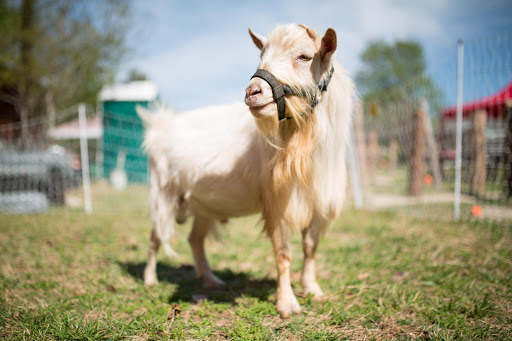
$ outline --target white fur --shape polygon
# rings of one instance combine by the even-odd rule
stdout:
[[[298,177],[291,176],[286,189],[277,194],[269,186],[269,164],[279,150],[279,136],[272,137],[268,127],[275,123],[275,105],[271,103],[262,110],[247,107],[242,103],[205,108],[178,115],[167,109],[160,108],[153,113],[139,111],[146,124],[146,135],[144,144],[149,156],[151,168],[150,210],[154,227],[148,261],[144,275],[146,284],[156,284],[156,254],[160,244],[167,245],[173,231],[174,219],[182,223],[189,215],[194,216],[194,226],[189,239],[196,264],[197,273],[207,287],[219,286],[223,282],[212,273],[204,254],[204,238],[217,224],[229,218],[263,212],[267,233],[273,242],[279,276],[277,295],[277,310],[285,317],[301,310],[291,289],[289,270],[291,259],[288,243],[288,224],[303,231],[305,256],[302,281],[305,291],[321,297],[322,292],[316,281],[314,260],[319,238],[329,223],[340,213],[345,195],[346,176],[345,163],[345,152],[352,111],[353,84],[341,67],[334,63],[335,72],[327,90],[308,121],[313,124],[311,133],[316,139],[312,145],[309,167],[310,176],[307,184],[302,183]],[[287,65],[287,58],[279,49],[285,36],[294,49],[305,48],[316,52],[321,43],[314,32],[302,26],[288,25],[280,28],[267,40],[251,32],[256,45],[269,47],[263,56],[261,67],[265,67],[281,79],[301,85],[318,82],[326,68],[318,66],[314,74],[308,76],[306,71],[293,82],[294,69]],[[269,89],[262,84],[264,96],[268,96]],[[331,64],[330,55],[322,61]],[[293,108],[293,103],[287,98],[287,105]],[[290,120],[280,124],[296,124]],[[276,142],[277,148],[267,142]],[[280,55],[273,58],[274,51]]]
[[[151,118],[145,140],[145,147],[150,157],[152,186],[160,190],[165,189],[175,197],[186,195],[190,212],[194,215],[199,214],[217,220],[223,220],[230,217],[243,216],[260,211],[261,207],[259,195],[260,176],[263,166],[261,160],[261,149],[267,147],[262,143],[258,143],[259,139],[257,130],[249,111],[243,103],[204,108],[177,115],[167,110],[162,110]]]

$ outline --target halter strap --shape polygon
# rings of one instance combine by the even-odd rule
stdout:
[[[266,81],[270,86],[272,90],[273,96],[277,106],[279,120],[285,119],[285,102],[284,97],[285,95],[296,94],[289,86],[285,84],[281,84],[271,73],[263,69],[258,69],[255,74],[250,79],[257,77],[262,79]]]
[[[307,92],[302,90],[300,93],[295,92],[290,86],[285,84],[281,84],[274,75],[267,71],[263,69],[258,69],[255,73],[250,79],[257,77],[262,79],[266,81],[270,86],[272,90],[273,96],[277,106],[278,111],[278,115],[279,121],[286,119],[290,119],[292,117],[285,117],[285,104],[284,95],[296,95],[305,96]],[[314,108],[320,101],[322,92],[326,91],[331,79],[334,72],[334,68],[332,65],[327,76],[323,81],[316,85],[319,91],[320,91],[320,95],[313,98],[311,104],[311,108]]]

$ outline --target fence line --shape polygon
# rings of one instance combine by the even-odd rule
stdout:
[[[363,103],[363,114],[355,113],[354,128],[358,150],[363,152],[358,158],[361,165],[366,165],[366,170],[361,167],[361,178],[366,179],[365,200],[366,208],[382,209],[414,207],[415,214],[421,212],[433,216],[440,216],[441,205],[452,204],[451,212],[443,208],[444,215],[451,215],[452,220],[481,217],[487,219],[512,219],[512,201],[510,193],[512,173],[512,130],[510,126],[512,97],[512,44],[509,33],[458,43],[451,56],[446,56],[441,62],[431,65],[428,71],[421,79],[413,80],[394,92],[396,100],[379,103]],[[420,102],[413,93],[411,97],[396,94],[405,94],[412,89],[417,89],[425,78],[431,79],[442,96],[432,96],[426,92],[430,108],[425,118],[424,127],[419,127],[415,118]],[[426,135],[425,144],[418,145],[421,133]],[[412,196],[407,193],[412,187],[412,195],[421,191],[421,195]],[[360,124],[364,126],[364,132],[358,133]],[[423,147],[427,153],[420,153]]]
[[[512,78],[512,45],[508,34],[461,42],[451,57],[431,67],[427,75],[435,81],[444,97],[426,97],[428,102],[420,106],[417,96],[413,98],[398,97],[397,101],[378,107],[365,103],[356,104],[353,134],[350,138],[351,146],[347,153],[350,179],[355,207],[367,209],[396,209],[400,211],[459,220],[480,217],[487,219],[512,219],[512,127],[511,98],[497,110],[491,108],[494,103],[485,108],[467,108],[468,103],[482,101],[503,89]],[[57,130],[60,123],[76,120],[80,135],[66,140],[53,140],[48,132],[48,119],[43,115],[28,121],[29,126],[40,135],[37,140],[38,152],[21,152],[7,145],[14,145],[21,126],[18,122],[0,126],[0,132],[12,132],[12,138],[0,148],[0,194],[28,205],[39,200],[40,208],[46,207],[41,200],[45,199],[49,204],[77,207],[88,212],[102,212],[102,207],[94,203],[95,193],[101,192],[105,195],[128,186],[146,191],[149,174],[148,162],[141,145],[143,138],[143,125],[134,112],[125,114],[106,108],[95,122],[103,127],[102,134],[92,137],[89,126],[95,113],[90,106],[74,106],[56,113]],[[477,109],[486,110],[485,120],[478,117]],[[406,85],[412,89],[422,81],[417,80]],[[146,207],[144,203],[129,203]]]

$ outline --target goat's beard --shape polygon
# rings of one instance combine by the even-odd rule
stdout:
[[[283,129],[283,127],[289,127],[291,122],[289,121],[293,121],[292,127],[293,126],[300,129],[306,125],[313,111],[311,104],[312,100],[310,96],[290,96],[285,98],[285,115],[286,119],[279,121],[277,106],[275,101],[267,104],[265,106],[254,108],[250,108],[250,110],[255,119],[259,131],[267,142],[277,149],[282,147],[288,136],[289,129]]]
[[[316,119],[308,97],[302,96],[291,96],[286,99],[286,116],[292,119],[278,120],[277,108],[274,104],[275,115],[266,115],[256,119],[257,126],[263,138],[274,148],[273,155],[268,164],[268,178],[271,184],[273,193],[276,195],[284,188],[289,187],[292,181],[297,180],[303,187],[308,188],[310,183],[312,159],[312,152],[317,142],[317,138],[313,129]]]

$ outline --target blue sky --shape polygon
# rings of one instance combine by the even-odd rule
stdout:
[[[512,77],[511,64],[512,40],[512,1],[508,0],[428,0],[393,0],[389,1],[379,0],[337,1],[307,0],[212,1],[134,0],[136,24],[129,38],[134,51],[133,57],[122,66],[121,79],[127,70],[134,67],[148,75],[159,87],[161,99],[179,111],[188,110],[208,105],[226,103],[243,100],[245,84],[258,66],[259,52],[253,44],[247,32],[248,27],[263,35],[267,35],[276,25],[291,22],[302,23],[318,29],[323,33],[330,26],[338,32],[337,60],[354,76],[359,68],[359,55],[370,40],[383,39],[390,42],[400,39],[412,39],[423,45],[429,69],[434,78],[439,80],[449,102],[453,101],[454,92],[451,79],[455,77],[456,45],[458,38],[468,42],[467,53],[468,64],[472,59],[485,66],[485,81],[477,80],[477,76],[467,75],[466,82],[485,85],[476,92],[467,91],[465,99],[486,95],[505,85]]]

